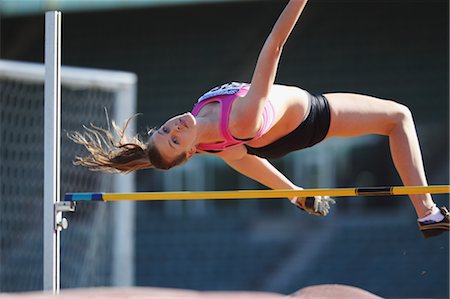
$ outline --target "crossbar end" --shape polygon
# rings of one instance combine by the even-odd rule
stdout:
[[[66,195],[65,193],[64,201],[103,201],[103,193],[67,193]]]

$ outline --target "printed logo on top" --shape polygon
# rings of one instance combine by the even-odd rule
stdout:
[[[209,91],[199,98],[197,102],[200,102],[207,99],[218,96],[225,95],[230,95],[235,94],[240,90],[242,86],[247,85],[244,83],[232,82],[230,83],[224,84],[220,86],[214,88]]]

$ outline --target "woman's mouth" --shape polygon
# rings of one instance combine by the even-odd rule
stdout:
[[[185,120],[181,119],[180,120],[180,124],[184,126],[185,128],[189,128]]]

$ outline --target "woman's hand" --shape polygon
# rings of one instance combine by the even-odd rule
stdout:
[[[297,197],[289,198],[290,201],[299,208],[317,216],[326,216],[329,212],[330,208],[330,204],[335,204],[335,200],[327,196],[317,196],[315,197]],[[298,187],[297,191],[298,190],[303,190],[303,188]]]
[[[295,185],[272,165],[265,159],[252,155],[246,154],[244,146],[240,146],[225,151],[218,155],[230,166],[237,171],[246,176],[272,189],[285,189],[302,190],[304,189]],[[318,216],[326,216],[328,213],[330,208],[330,204],[335,204],[334,200],[328,197],[298,197],[288,198],[291,202],[301,209]]]

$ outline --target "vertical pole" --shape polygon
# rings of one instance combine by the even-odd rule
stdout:
[[[113,250],[112,273],[112,286],[134,286],[134,274],[135,226],[135,208],[136,204],[133,200],[128,202],[114,203],[113,207],[114,223]],[[116,99],[114,118],[119,122],[123,121],[136,113],[136,85],[132,84],[118,93]],[[114,176],[114,192],[135,192],[135,173],[124,176]],[[135,121],[128,127],[130,136],[136,132]]]
[[[43,236],[43,245],[44,249],[43,256],[43,287],[44,291],[53,291],[53,293],[59,293],[60,285],[60,231],[56,227],[57,220],[54,213],[55,204],[60,201],[60,147],[61,109],[61,83],[60,78],[61,56],[61,13],[56,11],[51,11],[45,13],[45,72],[44,95],[44,192],[43,215],[44,219]]]

